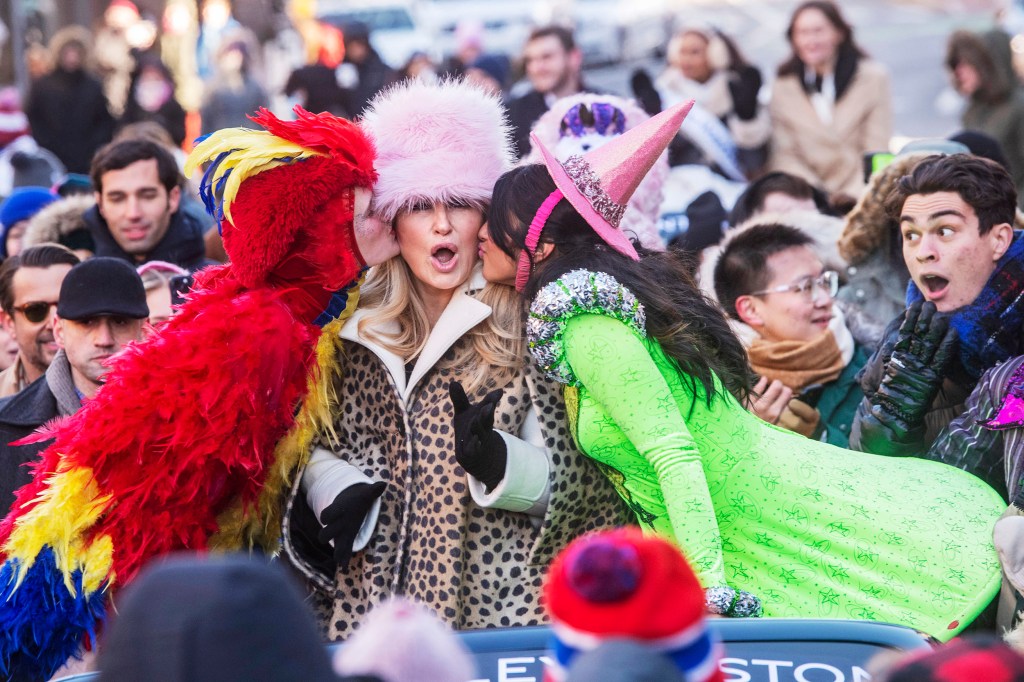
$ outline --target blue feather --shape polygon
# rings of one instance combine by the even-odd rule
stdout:
[[[238,150],[229,150],[221,153],[209,163],[200,182],[199,190],[200,196],[208,213],[217,221],[218,231],[222,233],[221,224],[224,216],[223,207],[223,187],[231,173],[230,169],[220,177],[214,180],[221,164],[227,156]]]
[[[21,584],[14,587],[19,560],[10,558],[0,567],[0,679],[47,680],[72,656],[80,657],[83,645],[88,641],[95,649],[97,628],[106,619],[105,588],[84,596],[81,571],[77,570],[72,577],[77,596],[71,596],[64,583],[64,576],[57,567],[52,549],[45,545],[25,575]]]

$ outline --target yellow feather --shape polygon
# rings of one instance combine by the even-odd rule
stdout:
[[[296,473],[307,462],[314,441],[320,434],[332,441],[337,441],[333,426],[333,415],[338,404],[335,384],[342,371],[340,329],[357,307],[361,281],[348,292],[347,306],[340,316],[323,327],[316,348],[316,365],[307,382],[307,393],[294,425],[275,448],[274,459],[255,509],[243,509],[240,504],[224,512],[218,519],[219,530],[210,540],[210,549],[217,551],[235,551],[260,547],[268,551],[276,547],[279,539],[284,501]]]
[[[113,548],[104,549],[100,537],[95,542],[101,542],[100,547],[86,546],[83,537],[105,511],[111,499],[109,495],[100,495],[91,469],[85,467],[67,468],[62,463],[57,472],[50,477],[47,488],[40,494],[38,504],[18,520],[3,550],[7,556],[19,558],[17,581],[18,585],[44,546],[50,546],[69,592],[76,593],[71,578],[76,569],[81,569],[88,576],[93,590],[110,574]]]
[[[214,160],[222,153],[228,152],[227,156],[221,160],[212,180],[214,186],[230,171],[222,196],[225,217],[231,221],[230,208],[243,181],[257,174],[284,164],[319,155],[313,151],[263,131],[240,128],[218,130],[193,149],[185,162],[184,173],[189,177],[203,163]]]

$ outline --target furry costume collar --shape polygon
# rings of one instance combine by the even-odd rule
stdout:
[[[977,382],[986,370],[1019,353],[1023,344],[1021,335],[1024,330],[1024,233],[1017,231],[1008,250],[998,262],[995,269],[979,296],[971,303],[951,313],[951,324],[957,331],[959,338],[959,356],[962,368],[971,383]],[[923,300],[923,296],[912,279],[908,285],[906,301],[908,307],[916,301]]]

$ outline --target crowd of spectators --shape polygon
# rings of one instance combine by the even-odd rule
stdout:
[[[687,120],[631,205],[624,224],[650,248],[684,251],[695,282],[715,302],[744,347],[756,380],[747,408],[765,421],[818,441],[880,455],[932,459],[970,471],[1000,492],[1008,506],[994,536],[1004,567],[1003,604],[995,626],[1009,633],[1024,615],[1024,444],[1024,236],[1024,85],[1013,67],[1010,37],[998,29],[951,33],[944,66],[965,103],[961,132],[892,149],[892,96],[887,66],[867,55],[836,2],[809,0],[794,10],[784,36],[791,51],[770,79],[743,55],[734,36],[692,20],[676,27],[666,45],[664,70],[632,73],[630,100],[590,88],[572,29],[556,25],[533,29],[519,56],[489,53],[483,33],[460,27],[458,51],[443,64],[420,52],[401,65],[385,64],[366,25],[303,25],[307,63],[291,64],[275,83],[267,39],[237,19],[228,0],[204,0],[198,13],[190,3],[169,1],[160,31],[129,0],[112,0],[97,30],[66,26],[25,54],[34,76],[27,93],[0,87],[0,505],[9,506],[46,439],[13,445],[55,418],[73,414],[102,387],[108,358],[169,320],[194,271],[226,260],[216,223],[181,170],[194,137],[227,127],[254,127],[246,116],[282,100],[356,120],[378,92],[397,82],[459,77],[499,97],[513,132],[514,153],[526,161],[538,159],[531,132],[563,157],[585,152],[681,101],[696,101]],[[199,623],[219,613],[247,614],[282,632],[284,620],[234,609],[232,599],[262,600],[290,619],[299,597],[274,605],[268,596],[287,591],[265,567],[233,559],[220,564],[171,563],[139,582],[110,635],[104,680],[145,676],[143,665],[177,665],[204,652],[188,649],[184,621],[176,625],[177,646],[155,647],[145,640],[151,610],[180,608],[181,599],[166,597],[188,588]],[[367,641],[376,627],[393,634],[423,615],[415,605],[393,603],[358,635]],[[337,655],[335,669],[353,679],[404,679],[360,668],[357,641]],[[300,675],[273,679],[334,679],[325,658],[311,652]],[[996,648],[1018,675],[1024,664],[989,642],[948,646],[949,657]],[[879,680],[929,680],[910,671],[927,666],[924,659],[891,666]],[[469,679],[457,646],[444,662],[450,679]],[[239,668],[229,651],[218,651],[221,664]],[[247,652],[265,645],[246,641]]]

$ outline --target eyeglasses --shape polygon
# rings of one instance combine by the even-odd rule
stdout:
[[[798,293],[813,300],[817,299],[819,294],[824,294],[833,299],[838,291],[838,273],[834,271],[826,271],[816,278],[806,278],[797,283],[775,287],[751,293],[750,296],[759,296],[774,293]]]
[[[28,322],[35,324],[41,323],[48,318],[51,308],[57,306],[58,302],[31,302],[22,305],[12,307],[16,311],[22,313]]]

